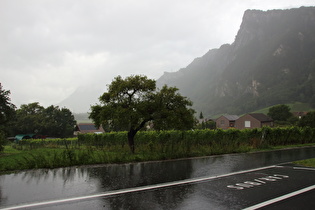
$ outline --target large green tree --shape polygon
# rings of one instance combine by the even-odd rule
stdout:
[[[35,103],[25,104],[21,105],[19,109],[17,110],[16,115],[16,121],[14,124],[14,131],[16,134],[35,133],[41,132],[41,128],[43,124],[44,120],[43,119],[43,115],[44,107],[40,106],[38,102],[33,102]]]
[[[291,110],[289,106],[288,105],[280,104],[282,105],[277,105],[270,108],[269,107],[269,111],[267,115],[271,117],[273,120],[278,121],[287,121],[291,116],[292,118],[292,113],[289,111]]]
[[[98,127],[101,125],[109,128],[113,130],[128,130],[128,141],[130,149],[133,154],[135,149],[134,142],[134,138],[137,132],[145,126],[148,122],[153,121],[154,129],[158,130],[165,129],[189,129],[193,127],[194,123],[194,110],[188,107],[192,106],[192,102],[179,94],[177,88],[164,86],[160,89],[157,89],[155,80],[149,79],[145,76],[136,75],[134,76],[130,76],[124,79],[120,76],[116,77],[108,87],[108,92],[105,92],[99,99],[100,103],[91,107],[90,117]]]
[[[314,128],[315,128],[315,111],[311,111],[313,112],[309,112],[299,120],[298,125],[302,127],[308,126]]]
[[[60,108],[57,106],[52,105],[44,109],[42,114],[43,116],[42,133],[46,135],[58,137],[62,138],[72,136],[76,122],[73,115],[69,109],[65,108]]]
[[[35,133],[57,137],[63,138],[64,137],[68,137],[73,135],[74,125],[75,127],[76,122],[73,115],[69,109],[65,108],[61,108],[52,105],[46,108],[42,106],[37,102],[33,103],[20,105],[22,106],[17,110],[16,121],[14,125],[14,129],[15,133]]]
[[[15,114],[15,105],[11,103],[10,95],[10,91],[8,90],[3,89],[3,88],[0,82],[0,152],[3,151],[4,147],[3,146],[5,143],[5,134],[4,130],[6,130],[6,124],[10,121],[11,121]]]
[[[15,107],[15,105],[11,103],[10,95],[10,91],[8,90],[3,89],[3,88],[0,82],[0,130],[2,126],[11,120],[15,114],[16,105]]]

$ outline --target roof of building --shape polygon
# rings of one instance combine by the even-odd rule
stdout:
[[[80,130],[98,130],[95,126],[94,124],[90,123],[83,123],[85,124],[81,123],[76,126],[78,126]]]
[[[26,139],[30,139],[34,137],[36,135],[34,134],[19,134],[15,136],[15,139],[19,141],[19,140]]]
[[[238,119],[240,117],[236,115],[222,115],[230,121],[234,121]]]
[[[250,113],[249,115],[258,120],[262,122],[269,122],[273,121],[273,119],[266,115],[262,113]]]
[[[293,116],[297,117],[301,116],[305,116],[308,112],[304,111],[299,111],[301,112],[292,112]]]
[[[103,131],[102,127],[98,128],[94,125],[96,124],[90,123],[81,123],[77,124],[75,129],[76,131],[87,132],[94,132],[99,131],[103,132]]]

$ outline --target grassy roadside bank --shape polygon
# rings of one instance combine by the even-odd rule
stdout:
[[[293,145],[277,146],[260,149],[248,147],[240,147],[237,149],[228,147],[224,148],[214,146],[200,150],[200,148],[190,148],[190,151],[183,151],[172,155],[166,151],[161,153],[159,153],[152,151],[148,148],[139,148],[136,154],[130,153],[128,146],[120,147],[116,146],[104,149],[99,149],[92,147],[83,147],[45,148],[41,148],[29,150],[19,150],[15,149],[11,146],[5,146],[4,153],[0,154],[0,174],[10,173],[16,171],[29,169],[50,168],[66,167],[70,166],[87,165],[100,164],[123,163],[149,161],[167,160],[183,158],[198,157],[234,153],[242,153],[278,150],[291,148],[311,146],[315,146],[315,142],[308,144],[301,144]],[[298,164],[315,164],[315,161],[308,161],[307,159],[306,163],[299,161]]]
[[[308,159],[294,162],[294,164],[301,165],[307,167],[315,167],[315,158],[311,158],[313,159]]]

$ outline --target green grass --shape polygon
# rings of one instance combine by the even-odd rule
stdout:
[[[304,103],[296,102],[292,104],[287,104],[291,109],[292,112],[303,111],[311,111],[313,110],[309,104],[308,103]]]
[[[81,135],[78,139],[72,138],[67,139],[23,140],[17,144],[13,143],[5,147],[4,152],[0,153],[0,173],[18,170],[44,168],[54,168],[81,165],[97,164],[120,163],[174,159],[236,153],[254,152],[259,151],[276,150],[295,147],[315,146],[315,130],[310,128],[287,127],[289,128],[269,128],[246,130],[238,130],[232,129],[224,131],[222,130],[212,130],[166,131],[153,132],[153,131],[139,132],[136,137],[136,153],[132,154],[129,149],[126,139],[126,132],[116,132],[99,135]]]
[[[1,156],[1,155],[9,155],[21,153],[21,151],[16,149],[11,146],[6,145],[5,147],[4,145],[4,153],[2,154],[0,152],[0,158]]]
[[[0,157],[0,173],[28,169],[49,168],[68,167],[66,166],[84,165],[106,163],[114,163],[131,162],[135,160],[135,155],[131,155],[128,148],[124,148],[120,150],[115,152],[102,150],[98,149],[84,148],[79,149],[65,148],[41,148],[29,150],[23,150],[16,152],[13,148],[6,147],[6,149]]]
[[[290,107],[291,111],[291,112],[306,111],[311,111],[313,110],[309,104],[308,103],[294,102],[295,103],[285,104],[288,105]],[[252,112],[255,113],[260,113],[267,114],[269,112],[269,108],[274,107],[272,106],[276,106],[274,105],[269,107],[268,107],[254,111]]]
[[[242,153],[282,149],[292,147],[315,146],[314,142],[313,144],[293,145],[271,147],[259,149],[254,149],[250,147],[241,145],[237,147],[230,145],[223,147],[219,145],[212,145],[211,147],[199,146],[194,145],[188,148],[182,147],[174,154],[172,148],[165,147],[160,153],[158,148],[151,149],[149,145],[138,147],[135,154],[131,154],[127,145],[123,147],[119,146],[114,146],[103,149],[83,146],[79,148],[41,148],[29,150],[18,150],[14,149],[10,146],[6,146],[4,153],[0,155],[0,173],[8,173],[19,170],[45,168],[54,168],[81,165],[101,164],[149,161],[184,158],[206,156],[233,153]]]
[[[313,159],[308,159],[294,162],[295,164],[304,166],[309,167],[315,167],[315,158],[311,158]]]
[[[306,112],[313,111],[315,110],[311,108],[310,104],[306,103],[296,102],[292,103],[285,104],[288,105],[290,108],[292,113],[293,112],[306,111]],[[278,104],[276,104],[274,105],[257,110],[250,112],[253,113],[262,113],[267,115],[269,111],[269,107],[270,108],[274,106]],[[223,115],[228,114],[234,114],[232,113],[224,113],[220,114],[214,115],[209,118],[213,119],[216,119]],[[238,116],[242,116],[246,114],[247,113],[243,113]]]

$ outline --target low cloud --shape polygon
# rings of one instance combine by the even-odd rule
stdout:
[[[84,92],[90,96],[92,91],[103,91],[116,75],[128,76],[132,74],[142,74],[157,80],[166,71],[176,71],[188,65],[194,58],[202,56],[210,49],[217,48],[226,43],[232,43],[241,23],[243,14],[246,9],[284,9],[288,8],[314,5],[313,1],[307,0],[285,0],[275,1],[271,0],[241,1],[230,0],[219,2],[214,0],[180,1],[152,0],[123,0],[118,2],[113,0],[95,0],[87,1],[67,0],[63,1],[47,0],[1,0],[0,5],[0,64],[1,82],[4,88],[11,90],[12,102],[18,106],[25,103],[38,102],[44,106],[59,103],[80,90],[80,98],[86,107],[90,104],[95,102],[102,92],[95,93],[95,101],[88,99]],[[87,110],[85,108],[81,110],[68,103],[70,108],[79,112]]]

